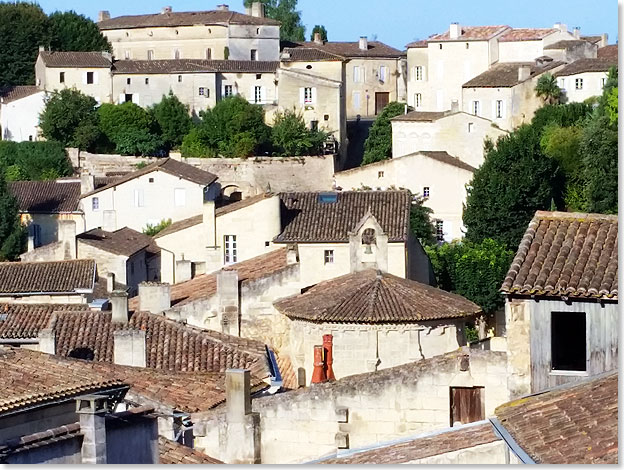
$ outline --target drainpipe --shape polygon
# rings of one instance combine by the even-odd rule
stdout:
[[[327,380],[325,374],[323,356],[323,345],[314,345],[314,367],[313,374],[311,379],[311,383],[313,384],[325,382]]]
[[[333,370],[332,363],[333,365],[333,337],[331,334],[323,335],[323,346],[325,358],[325,367],[324,371],[326,375],[326,381],[332,381],[336,380]]]

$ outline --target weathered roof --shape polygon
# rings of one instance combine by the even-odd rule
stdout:
[[[113,74],[170,74],[175,73],[226,72],[273,73],[278,69],[279,62],[275,61],[228,60],[176,59],[168,59],[164,60],[121,60],[114,62]]]
[[[0,262],[0,295],[35,295],[43,293],[60,294],[66,293],[71,294],[79,292],[84,293],[91,292],[94,286],[96,271],[96,265],[94,260],[85,259],[43,262]]]
[[[417,41],[411,42],[406,45],[406,48],[427,48],[428,46],[427,40],[419,40]]]
[[[72,67],[95,68],[110,68],[112,64],[110,56],[105,52],[80,52],[74,51],[70,52],[52,51],[40,51],[39,55],[47,67]]]
[[[340,55],[331,53],[316,47],[310,46],[300,46],[298,47],[284,47],[281,54],[281,60],[286,62],[291,61],[301,61],[305,62],[318,61],[342,61],[346,58]]]
[[[487,88],[512,87],[527,80],[531,79],[538,75],[564,64],[563,62],[557,61],[550,61],[542,66],[538,66],[533,62],[522,62],[502,63],[495,65],[488,70],[484,72],[463,84],[463,88],[478,88],[482,87]],[[519,80],[518,68],[522,66],[526,66],[530,67],[530,76],[525,80]]]
[[[301,294],[283,299],[273,303],[279,311],[290,318],[316,322],[349,323],[416,323],[422,321],[465,317],[479,313],[482,308],[461,296],[447,292],[431,286],[371,269],[349,274],[321,282]]]
[[[24,451],[29,451],[36,448],[45,446],[54,445],[62,441],[73,439],[79,440],[77,444],[79,446],[84,436],[80,431],[80,422],[75,422],[33,433],[14,438],[4,442],[0,447],[0,464],[5,464],[8,456]]]
[[[399,115],[392,118],[391,117],[391,121],[408,121],[429,122],[433,122],[449,114],[448,111],[431,112],[421,111],[411,111],[406,114]]]
[[[483,422],[481,421],[460,426],[432,432],[408,438],[402,439],[403,442],[391,444],[380,444],[369,450],[360,450],[356,449],[343,456],[318,461],[317,463],[326,464],[406,464],[422,459],[447,453],[460,451],[465,449],[498,441],[501,439],[494,433],[493,428],[489,421]]]
[[[549,35],[558,31],[558,29],[552,28],[513,28],[504,33],[498,40],[501,42],[524,41],[540,40]]]
[[[84,243],[104,251],[119,255],[127,256],[129,257],[138,252],[149,247],[153,244],[153,239],[149,236],[127,227],[125,227],[112,232],[105,231],[97,228],[80,234],[76,237],[80,243]]]
[[[564,386],[534,395],[524,397],[500,406],[495,410],[496,417],[516,442],[537,464],[618,464],[618,375],[615,371],[604,376]]]
[[[136,28],[159,27],[194,26],[195,25],[226,25],[230,24],[267,25],[280,25],[280,22],[269,18],[256,17],[239,13],[234,11],[224,10],[211,10],[207,11],[185,12],[170,12],[154,14],[134,15],[121,16],[98,22],[99,30],[129,29]]]
[[[385,57],[394,58],[402,56],[403,52],[379,41],[368,41],[366,50],[360,49],[359,45],[359,41],[351,42],[344,42],[328,41],[321,44],[311,41],[309,42],[289,42],[287,46],[291,49],[304,48],[308,49],[312,48],[327,53],[345,58],[364,57]]]
[[[42,304],[20,303],[9,303],[7,304],[0,304],[0,340],[5,339],[33,338],[37,336],[40,330],[46,327],[54,311],[78,311],[86,309],[83,304]]]
[[[77,367],[71,364],[57,360],[56,356],[30,351],[0,347],[0,414],[16,411],[27,406],[40,405],[60,399],[68,399],[84,394],[94,393],[117,388],[124,386],[122,381],[102,375],[87,368]]]
[[[605,58],[587,58],[574,61],[555,73],[555,76],[568,76],[588,72],[606,72],[613,66],[618,66],[617,57],[615,59]]]
[[[35,86],[23,85],[17,86],[10,86],[0,89],[0,101],[3,103],[7,103],[18,100],[42,91]]]
[[[143,168],[116,179],[110,183],[86,194],[82,194],[80,198],[83,198],[119,185],[154,171],[163,171],[174,176],[202,185],[208,185],[214,182],[218,177],[213,174],[177,160],[168,157],[159,159]]]
[[[213,458],[195,449],[191,448],[159,435],[159,446],[160,464],[223,464],[224,462]]]
[[[562,40],[548,45],[544,47],[544,50],[557,49],[572,49],[579,46],[591,44],[587,41],[583,40]]]
[[[411,197],[408,191],[344,191],[340,192],[301,192],[281,193],[283,231],[274,240],[279,243],[300,242],[348,242],[349,234],[369,211],[376,219],[388,237],[388,242],[402,242],[408,239],[411,201]]]
[[[615,215],[537,211],[522,239],[516,255],[500,289],[507,294],[569,297],[578,298],[605,298],[618,299],[618,221]]]
[[[169,225],[155,235],[154,234],[154,239],[160,238],[186,229],[200,224],[203,222],[203,214],[198,215],[194,216],[174,222]]]
[[[8,185],[9,192],[17,199],[20,212],[33,213],[60,213],[75,212],[79,210],[80,188],[81,186],[79,181],[64,180],[48,180],[46,181],[27,181],[9,182]]]
[[[422,155],[438,161],[467,171],[474,172],[476,169],[470,165],[464,162],[457,157],[451,156],[448,152],[444,151],[418,151],[404,156]]]
[[[589,35],[587,36],[581,36],[580,39],[591,43],[594,44],[596,44],[602,41],[603,38],[602,35]]]
[[[512,29],[508,26],[504,25],[494,25],[492,26],[460,26],[461,30],[459,37],[456,39],[451,39],[449,30],[441,34],[435,35],[427,39],[428,42],[453,41],[482,40],[488,40],[498,35],[507,30]]]
[[[618,44],[614,44],[598,48],[597,55],[597,59],[604,59],[614,61],[616,64],[618,60]]]

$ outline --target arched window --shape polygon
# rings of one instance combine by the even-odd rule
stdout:
[[[365,245],[365,254],[372,254],[372,245],[376,245],[376,237],[375,230],[371,228],[366,228],[362,234],[362,244]]]
[[[90,361],[94,360],[94,352],[92,349],[85,347],[79,347],[70,351],[68,357],[86,360]]]

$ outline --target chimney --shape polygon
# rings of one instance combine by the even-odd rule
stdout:
[[[116,219],[116,210],[105,210],[101,213],[103,214],[102,225],[101,229],[108,232],[113,232],[117,230]]]
[[[306,386],[306,371],[304,367],[299,367],[297,371],[297,384],[298,388],[302,388]]]
[[[203,208],[203,216],[202,221],[204,229],[204,236],[207,242],[208,247],[216,247],[216,231],[215,208],[215,204],[214,200],[204,201]]]
[[[227,464],[260,464],[260,417],[258,413],[252,412],[251,400],[250,371],[245,369],[227,369],[226,374],[226,419],[227,427],[226,431],[225,448],[223,454]]]
[[[460,23],[454,22],[450,24],[449,33],[449,38],[452,39],[458,39],[461,34],[461,28],[459,24]]]
[[[557,29],[562,32],[567,32],[567,25],[560,22],[558,22],[553,25],[553,28]]]
[[[331,334],[323,335],[323,345],[325,360],[325,372],[327,381],[332,381],[336,380],[333,370],[333,337]]]
[[[228,334],[235,336],[239,336],[239,279],[237,270],[222,270],[217,273],[217,293],[219,313],[221,318],[222,332]]]
[[[219,4],[221,5],[217,5],[217,10],[222,11],[229,11],[229,5],[225,4]]]
[[[46,328],[41,330],[38,334],[39,346],[39,351],[43,353],[52,354],[56,354],[56,344],[55,331],[51,328]]]
[[[120,290],[111,290],[110,293],[110,298],[112,309],[112,322],[117,323],[123,324],[127,324],[129,316],[128,307],[128,295],[126,291]],[[114,281],[114,274],[113,279]]]
[[[111,19],[110,18],[110,12],[105,10],[99,11],[98,18],[97,22],[100,22]]]
[[[530,78],[531,71],[531,67],[528,65],[520,65],[518,68],[518,82],[522,82]]]
[[[321,383],[326,381],[325,369],[325,365],[323,359],[323,349],[324,349],[322,345],[315,345],[314,348],[314,367],[311,382],[313,384]]]
[[[176,260],[175,273],[175,277],[176,283],[184,282],[192,279],[192,264],[191,260],[182,259],[180,260]]]
[[[367,37],[365,36],[361,36],[359,39],[359,49],[362,50],[367,51],[368,49],[368,44]]]
[[[90,174],[86,171],[81,173],[80,178],[80,185],[81,195],[90,192],[94,190],[95,182],[95,176]]]
[[[139,284],[139,306],[140,310],[156,314],[161,313],[171,308],[170,284],[166,283],[150,282],[143,282]]]
[[[38,48],[39,52],[45,51],[45,46],[41,45],[39,45]]]
[[[27,242],[27,252],[32,252],[35,248],[35,235],[31,226],[30,225],[28,229]]]
[[[161,14],[165,14],[173,12],[172,11],[172,7],[170,6],[166,6],[161,9]]]
[[[575,39],[580,39],[580,27],[574,27],[573,31],[573,35]]]
[[[108,293],[112,293],[115,289],[115,274],[111,272],[110,272],[106,274],[106,289]]]
[[[58,241],[63,242],[64,250],[63,259],[66,260],[76,259],[77,254],[76,247],[76,222],[73,220],[58,220]]]
[[[113,57],[112,53],[111,53],[107,51],[101,51],[102,57],[106,59],[108,61],[112,63],[113,61]]]
[[[459,104],[458,100],[455,100],[455,99],[451,101],[451,113],[455,113],[459,112]]]
[[[603,33],[601,36],[600,47],[604,47],[608,45],[608,35],[607,33]]]
[[[264,18],[265,16],[265,7],[263,3],[258,1],[256,1],[252,3],[251,10],[251,16],[257,17],[260,18]]]
[[[314,35],[314,43],[319,44],[323,44],[323,41],[320,32],[315,32]]]
[[[107,464],[107,450],[105,417],[108,410],[107,397],[102,395],[84,395],[76,398],[76,412],[79,416],[80,430],[83,436],[81,452],[82,464]]]
[[[296,264],[298,261],[298,252],[297,245],[289,245],[287,251],[287,265]]]
[[[113,360],[114,364],[138,367],[146,367],[146,334],[144,330],[128,329],[114,331],[113,336],[114,347],[113,356]]]

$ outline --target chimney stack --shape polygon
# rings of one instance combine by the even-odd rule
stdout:
[[[530,78],[531,71],[531,67],[528,65],[520,65],[518,68],[518,81],[521,82],[525,81]]]
[[[35,239],[34,228],[31,226],[28,227],[27,244],[27,252],[32,252],[35,248]]]
[[[325,360],[325,372],[327,381],[332,381],[336,380],[333,370],[333,337],[331,334],[323,335],[323,345]]]
[[[38,334],[39,344],[39,351],[43,353],[52,354],[56,354],[56,344],[55,331],[51,328],[46,328],[41,330]]]
[[[105,416],[108,411],[107,397],[103,395],[85,395],[76,398],[76,412],[79,416],[80,430],[83,437],[81,452],[81,464],[107,464],[107,450]]]
[[[452,39],[458,39],[461,34],[461,28],[458,22],[454,22],[450,24],[449,33],[449,38]]]
[[[226,374],[226,419],[227,427],[226,432],[225,447],[222,454],[226,463],[231,464],[260,464],[260,417],[258,413],[252,412],[251,399],[251,379],[249,370],[241,369],[227,369]]]
[[[102,213],[102,224],[101,229],[108,232],[113,232],[117,230],[116,219],[116,210],[103,210]]]
[[[319,44],[323,44],[323,41],[320,33],[319,32],[315,32],[314,35],[314,43]]]
[[[58,220],[58,241],[63,242],[64,246],[64,250],[63,259],[67,260],[76,259],[77,254],[76,247],[76,222],[73,220]]]
[[[314,384],[325,382],[327,378],[325,374],[325,366],[323,358],[323,351],[324,349],[322,345],[315,345],[314,348],[314,367],[312,376],[311,383]]]
[[[558,22],[553,25],[553,28],[557,29],[562,32],[567,32],[567,25],[560,22]]]
[[[90,192],[94,190],[95,182],[95,176],[90,174],[86,170],[80,174],[80,185],[81,195]]]
[[[217,293],[219,313],[221,318],[222,332],[228,334],[235,336],[239,336],[239,279],[237,270],[222,270],[217,273]]]
[[[601,36],[600,47],[604,47],[608,45],[608,35],[607,33],[603,33]]]
[[[146,334],[144,330],[128,329],[120,330],[114,331],[113,336],[114,343],[113,360],[114,364],[146,368]]]
[[[110,293],[110,298],[112,309],[112,322],[116,323],[127,324],[129,315],[128,308],[128,295],[126,291],[120,290],[111,290]],[[114,282],[114,274],[111,281]],[[108,285],[109,278],[107,278],[107,283]]]
[[[229,5],[225,4],[219,4],[221,5],[217,5],[217,10],[222,11],[229,11]]]
[[[359,49],[362,50],[367,51],[368,49],[368,44],[367,37],[365,36],[361,36],[359,39]]]
[[[100,22],[111,19],[110,18],[110,12],[105,10],[101,11],[100,10],[98,14],[98,18],[97,22]]]
[[[39,45],[38,48],[39,52],[45,51],[45,46],[41,45]]]
[[[165,14],[173,12],[172,11],[172,7],[170,6],[166,6],[161,9],[161,14]]]
[[[264,18],[265,16],[265,7],[263,3],[258,1],[256,1],[252,3],[251,10],[251,16],[257,17],[260,18]]]
[[[580,39],[580,27],[574,27],[573,31],[573,35],[575,39]]]
[[[147,282],[140,283],[138,288],[139,294],[139,310],[157,314],[161,313],[171,308],[171,287],[169,283]]]
[[[111,272],[110,272],[106,274],[106,289],[108,293],[112,293],[115,289],[115,274]]]
[[[289,245],[287,249],[287,265],[296,264],[298,261],[298,252],[297,245]]]
[[[455,113],[459,112],[459,104],[458,100],[455,100],[455,99],[451,101],[451,113]]]

